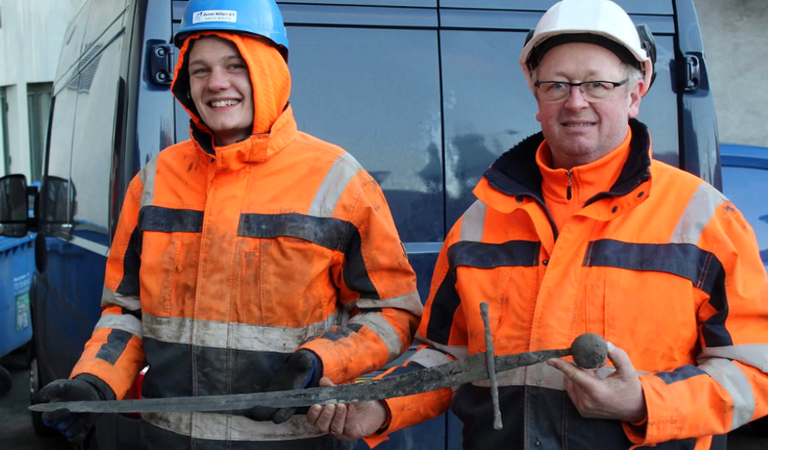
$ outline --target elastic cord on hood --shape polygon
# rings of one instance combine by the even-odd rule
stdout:
[[[188,65],[190,51],[194,42],[204,36],[213,36],[228,40],[234,44],[248,66],[253,92],[254,117],[252,134],[268,133],[274,123],[287,106],[291,89],[291,78],[287,64],[277,49],[263,40],[245,34],[214,31],[206,31],[193,34],[185,39],[181,48],[174,72],[177,74],[173,80],[171,91],[189,114],[197,128],[213,136],[213,132],[202,122],[194,102],[188,95],[190,88]]]

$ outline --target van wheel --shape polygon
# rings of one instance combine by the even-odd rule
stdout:
[[[0,365],[0,396],[4,396],[11,390],[12,384],[12,378],[10,372],[6,369]]]
[[[38,367],[38,363],[37,358],[33,357],[30,362],[30,380],[29,387],[31,404],[34,404],[34,397],[42,387],[40,373]],[[55,429],[47,426],[42,422],[42,413],[32,411],[31,416],[32,424],[35,434],[43,437],[54,436],[58,434]]]

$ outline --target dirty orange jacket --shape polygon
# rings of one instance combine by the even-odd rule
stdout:
[[[493,430],[492,405],[487,381],[387,401],[391,418],[386,429],[366,439],[373,446],[392,432],[439,415],[450,407],[464,424],[463,445],[465,449],[508,448],[620,449],[661,444],[658,448],[725,448],[725,433],[767,414],[768,355],[767,348],[767,275],[760,260],[754,233],[739,211],[721,193],[697,177],[652,159],[647,127],[631,119],[630,146],[611,188],[588,198],[580,209],[557,227],[543,197],[542,173],[535,160],[536,150],[545,147],[541,133],[528,138],[500,157],[473,190],[478,199],[453,226],[440,253],[417,337],[421,344],[411,359],[385,376],[414,371],[486,350],[479,304],[488,301],[491,330],[496,354],[566,348],[582,333],[595,332],[627,352],[640,376],[647,408],[647,421],[639,426],[608,420],[582,418],[564,390],[563,374],[545,363],[497,374],[504,429]],[[614,370],[610,362],[597,373],[605,377]],[[557,186],[548,193],[566,192],[566,186]]]
[[[322,359],[323,375],[340,384],[377,369],[402,354],[410,345],[422,311],[414,274],[406,256],[385,199],[376,181],[345,150],[298,131],[289,102],[289,71],[277,50],[255,39],[239,35],[215,33],[235,43],[250,68],[256,111],[252,136],[238,143],[218,148],[185,94],[188,85],[183,64],[187,47],[196,36],[189,38],[180,53],[173,91],[192,116],[192,138],[165,149],[130,182],[107,263],[102,316],[71,377],[89,373],[106,383],[118,400],[124,396],[139,370],[150,364],[142,386],[143,397],[152,398],[246,393],[266,390],[277,370],[298,347],[311,350]],[[165,413],[143,415],[146,431],[159,432],[158,441],[189,449],[187,438],[241,443],[314,438],[321,434],[299,414],[283,424],[255,422],[237,414]]]

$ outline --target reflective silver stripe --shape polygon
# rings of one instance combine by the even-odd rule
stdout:
[[[439,351],[427,348],[416,351],[409,359],[409,360],[417,363],[427,368],[445,364],[453,362],[450,358]],[[453,396],[457,393],[461,386],[453,386],[451,388]]]
[[[755,408],[755,398],[746,375],[733,362],[726,359],[718,358],[713,358],[700,365],[699,368],[707,373],[727,391],[733,400],[733,406],[731,430],[735,429],[749,422],[753,415]]]
[[[402,352],[402,344],[401,340],[393,326],[383,317],[376,313],[368,313],[355,316],[347,324],[359,324],[367,327],[378,335],[380,339],[384,342],[388,349],[389,353],[389,361],[392,361],[400,356]]]
[[[139,297],[131,296],[124,296],[113,291],[104,286],[104,288],[101,302],[101,306],[113,305],[117,305],[132,311],[137,311],[141,310],[141,301]]]
[[[283,424],[277,425],[270,421],[260,422],[251,420],[243,416],[208,413],[141,413],[142,419],[155,426],[185,436],[192,436],[199,439],[241,441],[280,441],[309,438],[323,435],[316,427],[308,423],[305,415],[296,415]]]
[[[141,170],[139,175],[143,188],[142,194],[140,202],[140,207],[148,206],[153,204],[155,179],[156,167],[158,156],[157,154],[153,159],[148,162]]]
[[[134,335],[142,339],[143,330],[142,323],[134,316],[127,314],[106,314],[99,319],[94,329],[96,331],[100,329],[109,328],[125,331]]]
[[[353,156],[347,153],[343,153],[335,160],[318,189],[314,199],[309,207],[308,215],[318,217],[332,217],[340,198],[350,181],[362,168],[358,163]]]
[[[564,376],[562,372],[542,362],[531,366],[517,368],[509,371],[499,372],[497,375],[498,386],[521,386],[526,385],[558,390],[564,390]],[[617,370],[613,366],[603,366],[597,370],[596,374],[599,378],[604,379]],[[488,380],[473,382],[474,385],[482,387],[489,387],[490,385]],[[645,375],[649,372],[637,371],[641,375]]]
[[[431,341],[423,337],[419,333],[418,332],[414,339],[418,339],[417,340],[433,347],[439,350],[447,353],[459,359],[465,359],[468,355],[468,350],[466,346],[451,346],[440,344],[436,342]]]
[[[701,234],[710,220],[714,216],[716,207],[727,200],[721,193],[708,183],[703,182],[699,185],[692,198],[687,205],[673,232],[670,243],[683,243],[697,245]]]
[[[479,200],[476,200],[467,210],[462,217],[461,232],[459,240],[462,241],[468,241],[481,242],[483,233],[486,210],[486,204]]]
[[[415,290],[414,292],[396,297],[383,300],[365,299],[361,299],[356,302],[356,305],[360,308],[364,309],[377,308],[395,308],[407,311],[418,316],[422,315],[423,309],[420,298],[419,293]]]
[[[156,339],[163,342],[194,345],[212,348],[221,348],[252,351],[289,353],[294,351],[303,343],[324,333],[340,323],[341,313],[335,313],[326,320],[301,328],[259,326],[237,323],[217,322],[183,318],[169,318],[143,314],[144,336]]]
[[[424,367],[432,367],[453,362],[449,357],[439,351],[427,348],[416,351],[408,360],[418,363]]]
[[[768,374],[768,344],[749,344],[747,345],[740,345],[720,347],[707,347],[703,349],[697,359],[701,364],[706,360],[713,357],[718,357],[736,360],[754,367]]]
[[[562,372],[544,363],[540,363],[534,365],[497,373],[497,380],[498,386],[522,386],[527,385],[559,390],[564,390],[564,377]],[[488,379],[483,381],[473,382],[474,385],[482,387],[490,387]]]

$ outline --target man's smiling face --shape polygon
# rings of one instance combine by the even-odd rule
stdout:
[[[253,89],[247,64],[241,56],[236,46],[230,41],[212,36],[198,39],[193,45],[189,57],[190,90],[192,99],[202,120],[214,133],[216,146],[228,145],[246,138],[251,134],[254,116]]]
[[[557,102],[549,102],[536,95],[539,110],[535,118],[542,124],[542,130],[551,150],[554,168],[569,168],[594,161],[607,154],[622,143],[627,134],[628,119],[637,116],[644,82],[638,81],[632,86],[618,87],[608,101],[589,103],[583,97],[578,87],[573,87],[568,98]],[[626,78],[624,65],[616,55],[604,47],[586,43],[569,43],[555,46],[545,54],[534,75],[540,81],[562,81],[566,82],[603,81],[618,82]]]

